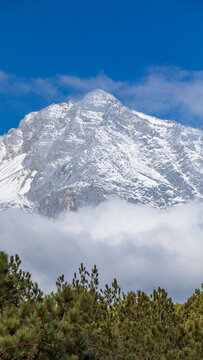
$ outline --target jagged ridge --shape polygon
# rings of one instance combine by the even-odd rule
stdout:
[[[138,202],[150,204],[157,207],[164,207],[186,202],[192,199],[203,197],[202,171],[203,167],[202,150],[202,141],[203,131],[186,127],[172,121],[162,120],[139,113],[124,106],[113,96],[101,90],[96,90],[89,93],[80,101],[71,101],[67,103],[54,104],[40,111],[28,114],[21,122],[18,129],[11,129],[8,133],[0,137],[0,208],[15,206],[53,216],[64,210],[69,211],[88,204],[96,204],[108,198],[119,197],[134,203]]]

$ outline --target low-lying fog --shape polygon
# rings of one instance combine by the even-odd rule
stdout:
[[[188,204],[162,210],[153,208],[146,205],[130,205],[123,201],[117,200],[104,202],[96,207],[85,207],[76,212],[61,215],[59,219],[55,220],[36,215],[27,214],[21,211],[9,209],[0,213],[0,240],[1,248],[10,254],[18,253],[22,260],[22,268],[32,273],[34,280],[38,282],[41,288],[47,292],[55,289],[55,281],[58,276],[64,273],[67,280],[71,282],[73,273],[77,270],[82,261],[89,270],[95,263],[99,270],[101,286],[112,281],[115,276],[123,291],[141,289],[148,293],[159,286],[164,287],[175,301],[183,301],[192,294],[195,288],[200,288],[203,280],[203,204],[193,202]]]

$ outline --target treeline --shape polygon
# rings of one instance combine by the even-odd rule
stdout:
[[[203,292],[198,290],[183,304],[174,304],[164,289],[158,288],[149,296],[140,291],[136,293],[132,291],[125,294],[121,292],[116,280],[110,286],[106,285],[103,290],[99,289],[98,271],[95,265],[90,274],[82,264],[78,276],[74,274],[72,284],[68,284],[62,276],[58,278],[56,284],[57,288],[56,292],[45,296],[31,278],[31,274],[23,272],[20,268],[21,261],[18,256],[9,258],[4,252],[0,252],[0,359],[15,360],[27,359],[32,360],[63,360],[90,359],[167,360],[180,359],[184,360],[203,359],[203,322]]]

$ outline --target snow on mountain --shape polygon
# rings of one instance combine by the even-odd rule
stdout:
[[[157,207],[164,207],[187,202],[192,199],[203,199],[203,163],[202,148],[203,132],[171,121],[162,120],[142,114],[126,107],[113,96],[101,90],[95,90],[85,95],[81,101],[71,101],[67,103],[54,104],[40,111],[30,113],[21,121],[18,129],[11,129],[8,133],[0,137],[0,208],[13,207],[18,207],[50,216],[55,216],[62,211],[70,211],[88,204],[97,204],[106,199],[118,197],[133,203],[139,202],[150,204]]]

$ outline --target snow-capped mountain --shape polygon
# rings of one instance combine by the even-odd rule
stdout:
[[[201,130],[186,127],[172,121],[162,120],[139,113],[122,105],[115,97],[101,90],[96,90],[89,93],[80,101],[71,101],[67,103],[54,104],[40,111],[30,113],[21,121],[18,129],[11,129],[8,133],[0,137],[0,208],[13,206],[48,215],[53,216],[64,210],[69,211],[88,204],[97,204],[105,199],[118,197],[134,203],[138,202],[150,204],[157,207],[164,207],[186,202],[195,198],[203,198],[203,158],[202,154],[203,134]]]

